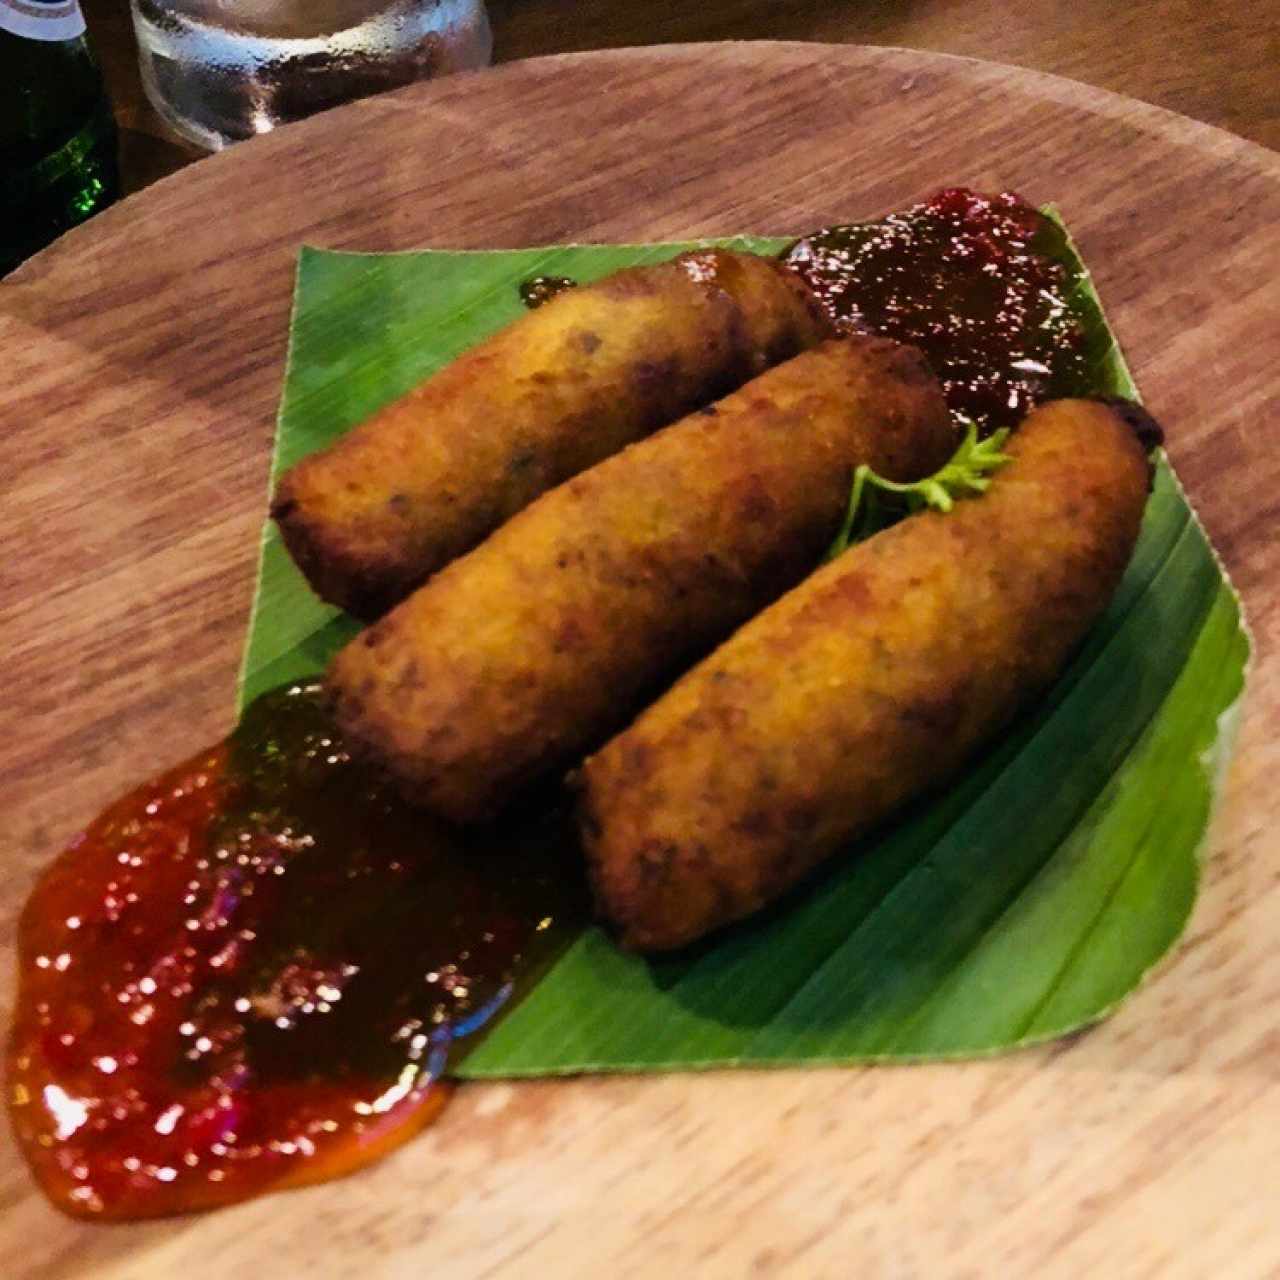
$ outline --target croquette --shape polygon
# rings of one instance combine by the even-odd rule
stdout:
[[[950,513],[921,512],[851,548],[749,622],[584,764],[578,814],[597,909],[626,947],[647,951],[677,948],[759,910],[868,828],[951,775],[1056,676],[1111,598],[1134,548],[1148,487],[1146,420],[1137,407],[1066,399],[1033,410],[1006,449],[1012,460],[994,475],[985,495],[960,501]]]
[[[816,344],[831,331],[824,312],[799,277],[772,259],[722,249],[685,253],[666,263],[623,270],[595,283],[566,290],[468,351],[325,449],[300,461],[281,479],[270,510],[293,557],[320,597],[365,620],[379,616],[446,563],[469,550],[535,497],[634,441],[719,398],[767,368]]]

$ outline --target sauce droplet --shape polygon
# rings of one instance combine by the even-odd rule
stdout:
[[[519,286],[520,297],[525,306],[531,310],[540,307],[559,294],[577,286],[577,281],[567,277],[540,275],[524,280]]]

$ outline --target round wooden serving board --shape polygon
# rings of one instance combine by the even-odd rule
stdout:
[[[114,208],[0,284],[0,516],[4,694],[0,707],[3,1012],[11,1007],[13,922],[38,870],[114,794],[227,731],[265,499],[269,448],[283,365],[295,252],[300,244],[379,250],[674,238],[743,231],[786,233],[879,214],[953,184],[1016,189],[1035,202],[1057,201],[1081,245],[1149,404],[1167,426],[1173,460],[1243,596],[1257,645],[1238,751],[1210,844],[1204,890],[1188,936],[1148,985],[1104,1026],[1049,1048],[960,1065],[595,1079],[465,1087],[438,1126],[366,1174],[202,1217],[110,1229],[64,1220],[36,1193],[11,1142],[0,1146],[0,1273],[8,1277],[395,1277],[944,1276],[1254,1277],[1280,1270],[1280,490],[1280,156],[1159,109],[1025,70],[895,49],[740,43],[555,57],[442,81],[349,107],[213,157]]]

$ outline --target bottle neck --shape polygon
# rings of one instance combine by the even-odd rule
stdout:
[[[84,34],[86,27],[79,0],[0,0],[0,29],[23,39],[46,42],[59,42],[78,39]]]

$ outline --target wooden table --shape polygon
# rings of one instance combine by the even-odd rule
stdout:
[[[466,1086],[438,1126],[362,1176],[197,1218],[108,1229],[63,1220],[38,1196],[12,1147],[0,1148],[0,1274],[15,1280],[306,1277],[803,1277],[1265,1277],[1280,1273],[1280,794],[1280,372],[1279,156],[1203,124],[1038,73],[905,51],[779,44],[722,46],[533,60],[365,101],[217,155],[111,209],[22,268],[0,288],[0,399],[6,418],[0,621],[7,682],[0,706],[1,948],[11,948],[16,910],[39,869],[112,795],[226,731],[250,596],[297,247],[517,246],[562,239],[675,238],[740,230],[781,233],[890,210],[955,180],[1058,201],[1079,239],[1149,403],[1170,429],[1170,453],[1241,591],[1257,644],[1236,759],[1211,839],[1202,896],[1187,937],[1141,992],[1098,1029],[1049,1047],[979,1062],[915,1067],[701,1074]],[[12,962],[0,963],[0,1018],[12,999]]]
[[[613,0],[489,0],[496,62],[570,51],[672,42],[770,38],[897,46],[977,57],[1051,72],[1152,102],[1280,150],[1280,5],[1274,0],[1148,0],[1121,6],[1110,0],[1019,0],[1014,13],[1006,0],[730,0],[669,4]],[[141,94],[128,0],[82,0],[122,128],[126,188],[135,191],[203,154],[174,139]]]

